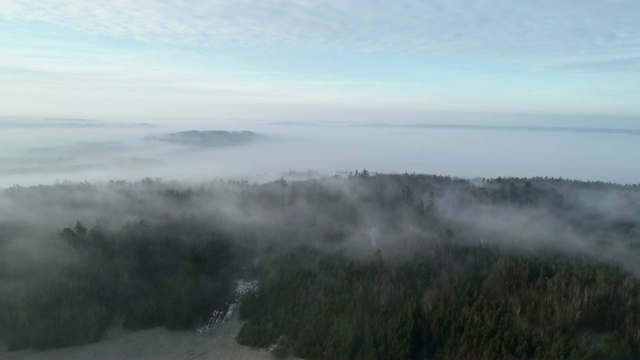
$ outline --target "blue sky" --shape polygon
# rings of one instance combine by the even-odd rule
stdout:
[[[178,118],[276,120],[330,120],[431,121],[429,115],[447,112],[476,113],[540,113],[640,116],[640,2],[620,0],[538,0],[524,1],[488,0],[380,1],[376,0],[292,1],[211,0],[207,1],[167,0],[158,1],[140,0],[0,0],[0,115],[120,118]]]

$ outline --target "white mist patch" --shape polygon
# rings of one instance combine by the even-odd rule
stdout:
[[[371,247],[372,249],[376,249],[377,245],[376,241],[377,235],[378,233],[376,228],[374,227],[369,230],[368,234],[370,238]]]
[[[587,131],[582,128],[556,128],[540,126],[484,126],[478,122],[488,119],[470,117],[459,122],[475,125],[400,126],[388,124],[321,123],[302,126],[291,123],[268,124],[256,122],[187,121],[183,120],[157,121],[136,125],[105,121],[63,122],[50,123],[32,119],[33,127],[27,122],[22,126],[0,126],[0,187],[39,185],[68,181],[105,182],[109,180],[135,181],[144,178],[152,178],[196,182],[222,178],[266,182],[278,179],[292,173],[313,171],[320,176],[331,176],[365,168],[372,172],[385,173],[416,173],[439,174],[468,178],[521,177],[543,176],[628,183],[637,183],[640,178],[640,170],[629,165],[640,150],[638,136],[635,132]],[[148,140],[160,136],[184,132],[218,132],[241,133],[247,130],[261,139],[234,146],[190,147],[177,143]],[[447,118],[430,118],[431,123],[447,123]]]

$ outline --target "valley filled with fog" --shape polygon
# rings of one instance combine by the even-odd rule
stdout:
[[[425,358],[495,357],[550,358],[569,353],[577,359],[596,359],[612,354],[621,359],[640,355],[640,271],[638,170],[632,166],[640,131],[630,123],[614,126],[496,122],[474,125],[450,123],[340,123],[272,122],[268,123],[136,122],[33,118],[2,121],[0,216],[0,343],[11,358],[48,357],[255,357],[350,358]]]
[[[455,123],[437,120],[405,123],[366,122],[340,123],[287,122],[248,122],[160,121],[129,122],[68,119],[4,118],[0,120],[0,142],[4,145],[0,159],[0,187],[36,185],[68,181],[138,180],[146,177],[195,182],[217,179],[243,179],[260,182],[286,178],[291,171],[325,176],[344,175],[359,167],[382,173],[426,173],[472,178],[511,176],[521,177],[540,176],[621,183],[638,183],[640,171],[632,165],[640,152],[639,127],[629,120],[590,122],[553,122],[542,117],[525,123],[487,118],[483,124],[461,118]],[[238,143],[191,144],[162,140],[166,134],[193,131],[253,132],[257,137]]]
[[[363,1],[147,0],[125,1],[48,0],[0,0],[0,359],[380,359],[515,359],[640,360],[640,25],[640,2],[632,0],[503,1],[495,0]]]

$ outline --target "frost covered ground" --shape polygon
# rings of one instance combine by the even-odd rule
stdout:
[[[235,337],[243,325],[235,316],[220,326],[213,336],[200,336],[195,332],[172,332],[162,327],[132,332],[124,329],[118,325],[111,328],[107,333],[104,340],[97,343],[88,345],[41,351],[26,350],[14,352],[7,352],[5,348],[0,349],[0,358],[4,360],[51,359],[172,359],[266,359],[273,360],[273,355],[266,350],[254,349],[237,344]]]

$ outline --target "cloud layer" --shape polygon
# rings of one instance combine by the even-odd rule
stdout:
[[[0,55],[0,80],[0,115],[103,117],[186,117],[233,119],[301,120],[310,115],[330,120],[365,119],[372,113],[388,113],[390,118],[401,118],[405,112],[415,112],[424,117],[434,110],[472,112],[539,112],[640,115],[638,59],[640,55],[640,5],[633,1],[538,1],[516,2],[494,0],[378,1],[351,0],[271,1],[155,1],[49,0],[37,1],[0,0]]]
[[[481,56],[493,58],[508,56],[525,56],[546,57],[558,55],[579,56],[596,52],[601,55],[623,55],[640,48],[640,28],[637,24],[640,8],[634,1],[531,1],[527,2],[442,0],[425,2],[402,0],[391,2],[355,0],[345,1],[250,1],[246,0],[197,2],[177,0],[158,1],[142,0],[134,2],[123,0],[108,1],[50,0],[32,2],[5,0],[0,5],[0,17],[11,20],[48,22],[94,34],[149,42],[235,48],[266,47],[270,48],[307,47],[336,48],[346,50],[419,53],[432,56]]]

